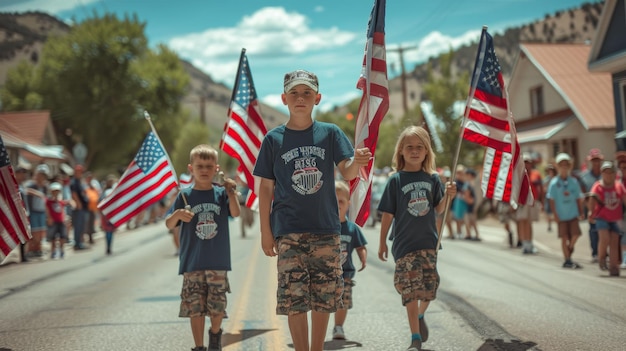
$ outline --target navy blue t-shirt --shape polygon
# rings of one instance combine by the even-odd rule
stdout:
[[[350,221],[347,220],[341,223],[341,231],[340,235],[341,243],[341,262],[343,270],[343,277],[351,279],[355,277],[356,271],[352,258],[353,249],[365,246],[367,242],[359,226]]]
[[[214,185],[212,190],[197,190],[190,188],[181,189],[170,211],[184,208],[185,204],[181,194],[185,195],[195,217],[188,223],[179,221],[178,225],[182,225],[180,232],[180,255],[179,274],[203,270],[231,270],[231,265],[229,231],[229,223],[228,218],[230,214],[228,197],[224,187]]]
[[[437,174],[428,174],[424,171],[412,172],[400,171],[390,176],[378,207],[379,211],[394,214],[394,220],[392,226],[392,237],[393,235],[392,253],[396,261],[407,254],[418,250],[435,249],[438,237],[436,225],[436,215],[435,208],[443,198],[444,192],[443,184]]]
[[[253,175],[275,181],[274,196],[270,218],[270,223],[274,237],[277,237],[292,233],[338,234],[340,230],[340,223],[336,198],[334,177],[335,165],[353,156],[354,150],[346,135],[334,124],[314,121],[312,126],[304,130],[292,130],[283,125],[270,130],[264,139],[256,162]]]

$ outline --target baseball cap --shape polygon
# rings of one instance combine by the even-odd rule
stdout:
[[[303,70],[296,70],[285,74],[284,79],[284,91],[287,92],[293,88],[298,85],[303,84],[309,87],[316,92],[320,91],[319,90],[319,84],[317,76],[313,73]]]
[[[53,182],[50,186],[50,191],[60,191],[62,190],[62,186],[61,184],[57,182]]]
[[[555,162],[558,164],[563,161],[571,162],[571,157],[566,153],[559,153],[556,157],[556,158]]]
[[[591,148],[587,157],[587,160],[599,159],[603,161],[604,157],[599,148],[593,148],[592,149]]]
[[[530,153],[524,152],[523,155],[523,161],[526,162],[532,162],[532,157]]]
[[[443,176],[448,178],[451,177],[451,171],[449,169],[445,169],[444,171],[443,169],[443,174],[442,174]]]
[[[37,166],[35,172],[36,174],[41,173],[45,174],[47,176],[51,175],[50,174],[50,170],[47,164],[41,164]]]
[[[614,162],[608,161],[604,161],[601,166],[601,171],[603,171],[607,169],[609,169],[614,172],[615,172],[615,167],[613,163]]]

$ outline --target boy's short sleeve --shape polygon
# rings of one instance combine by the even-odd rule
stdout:
[[[272,140],[272,136],[270,131],[264,138],[253,170],[253,175],[264,178],[273,180],[276,179],[274,173],[273,168],[274,160]]]

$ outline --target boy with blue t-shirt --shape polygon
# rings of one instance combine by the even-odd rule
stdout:
[[[355,277],[356,271],[352,258],[353,251],[356,250],[358,256],[361,263],[360,273],[366,266],[367,250],[365,246],[367,242],[359,226],[346,218],[350,202],[350,190],[348,185],[344,182],[338,181],[335,186],[341,224],[341,231],[340,235],[341,241],[341,259],[343,274],[344,287],[342,297],[343,307],[338,309],[334,316],[335,321],[335,325],[333,329],[333,339],[345,340],[345,335],[343,327],[349,309],[353,307],[352,294],[352,290],[356,282],[352,279]]]
[[[548,189],[547,197],[558,228],[558,237],[561,238],[562,248],[565,260],[563,264],[563,268],[582,268],[582,266],[570,259],[574,249],[575,244],[581,234],[581,230],[579,224],[579,220],[584,218],[583,205],[583,200],[584,196],[579,183],[577,179],[570,175],[571,167],[571,159],[569,155],[565,153],[559,153],[556,158],[557,169],[558,175],[552,178],[549,184]]]
[[[340,262],[340,232],[341,228],[335,191],[335,166],[344,179],[352,179],[356,177],[361,166],[367,165],[372,155],[368,148],[354,149],[343,131],[337,125],[312,120],[312,110],[321,100],[318,78],[315,74],[301,69],[285,74],[282,100],[289,110],[289,121],[269,131],[262,142],[253,173],[261,179],[258,193],[262,250],[267,257],[278,256],[277,314],[287,316],[295,351],[305,350],[318,351],[323,350],[329,315],[341,307],[341,293],[343,289],[342,274]],[[309,348],[308,311],[312,311],[311,343]]]
[[[180,317],[189,317],[193,336],[196,347],[191,351],[204,351],[208,349],[203,346],[204,327],[206,315],[210,318],[211,324],[209,331],[209,351],[221,350],[221,324],[224,317],[227,303],[226,292],[230,292],[227,274],[231,269],[229,230],[228,216],[237,217],[240,213],[240,207],[236,192],[236,183],[231,179],[225,179],[224,186],[213,185],[213,179],[219,170],[217,150],[205,144],[193,148],[190,153],[190,162],[188,169],[195,181],[193,187],[182,189],[176,199],[165,222],[168,230],[180,225],[180,257],[179,274],[183,274],[183,284],[181,295]]]

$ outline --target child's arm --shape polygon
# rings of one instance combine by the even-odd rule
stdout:
[[[362,246],[355,249],[359,258],[361,262],[361,268],[358,270],[359,272],[365,269],[366,265],[367,254],[367,250],[365,246]]]
[[[585,216],[584,211],[584,199],[582,198],[578,198],[577,201],[579,217],[578,216],[579,220],[584,220]],[[554,211],[553,213],[555,213]]]
[[[440,214],[445,210],[446,205],[451,203],[451,199],[455,197],[456,195],[457,190],[456,186],[456,182],[447,182],[445,186],[444,196],[437,206],[436,206],[435,210]]]
[[[275,181],[271,179],[261,178],[258,200],[261,235],[261,243],[262,249],[266,256],[277,256],[277,250],[272,231],[270,223],[270,219],[271,205],[273,197]]]
[[[48,226],[52,226],[53,222],[49,208],[47,204],[48,201],[50,201],[46,199],[46,204],[45,208],[46,216],[46,221]]]
[[[191,221],[194,215],[195,214],[191,211],[186,209],[177,209],[166,218],[165,222],[166,226],[168,229],[172,229],[176,226],[179,221],[182,221],[187,223]]]
[[[229,202],[229,209],[231,217],[237,217],[241,214],[241,209],[237,192],[236,187],[236,182],[230,178],[224,179],[224,186],[228,196]]]
[[[383,212],[381,219],[380,234],[380,238],[378,256],[381,261],[387,261],[388,255],[388,249],[386,241],[388,232],[391,226],[392,221],[394,217],[392,213]]]
[[[355,150],[354,157],[352,158],[341,161],[337,166],[342,176],[346,180],[351,180],[357,177],[359,172],[359,168],[363,166],[367,166],[372,155],[368,147]]]

